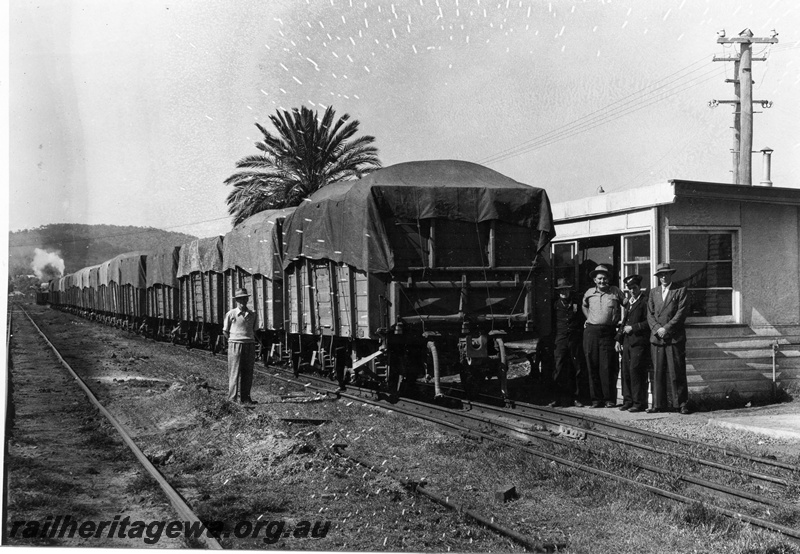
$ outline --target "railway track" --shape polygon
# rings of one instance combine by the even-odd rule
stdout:
[[[203,524],[179,494],[161,474],[136,444],[126,430],[113,415],[100,401],[82,378],[78,375],[28,313],[21,305],[15,305],[9,313],[10,318],[14,318],[14,325],[20,330],[38,338],[43,347],[51,349],[62,367],[68,372],[69,376],[82,391],[89,403],[101,413],[117,432],[120,438],[130,450],[141,467],[145,471],[156,481],[159,487],[181,521],[200,528]],[[199,533],[193,537],[199,546],[209,549],[218,550],[222,548],[218,541],[208,533]]]
[[[734,448],[699,442],[679,437],[657,433],[632,426],[621,424],[599,417],[592,417],[590,410],[584,410],[579,413],[551,408],[547,408],[521,401],[513,401],[513,413],[522,414],[531,419],[538,419],[542,424],[559,426],[564,425],[581,428],[591,436],[624,443],[624,439],[630,439],[664,447],[669,446],[678,447],[689,450],[703,450],[720,458],[727,458],[741,465],[750,464],[770,470],[784,470],[793,474],[797,478],[800,474],[800,466],[772,458],[754,455]],[[481,394],[476,401],[466,400],[463,390],[450,385],[446,398],[453,402],[466,403],[470,408],[497,411],[504,403],[503,397]],[[432,385],[421,381],[418,386],[432,391]],[[779,484],[789,485],[788,481],[784,479],[776,479]],[[698,464],[705,460],[697,459]]]
[[[523,403],[515,403],[513,410],[478,402],[466,402],[451,397],[451,406],[461,401],[461,407],[449,407],[403,398],[390,404],[387,398],[370,389],[350,386],[346,392],[337,392],[335,383],[320,377],[305,375],[296,378],[287,371],[275,367],[273,371],[259,370],[266,375],[329,394],[382,406],[393,411],[432,422],[469,437],[496,442],[548,461],[645,490],[660,497],[684,504],[701,503],[730,518],[772,531],[799,543],[800,500],[798,496],[800,468],[784,462],[650,432],[593,417],[565,414]],[[749,469],[753,465],[765,466],[768,472]],[[660,443],[681,449],[668,449],[652,443]],[[718,455],[724,456],[729,463],[718,462]],[[714,505],[709,500],[710,496],[718,500]]]

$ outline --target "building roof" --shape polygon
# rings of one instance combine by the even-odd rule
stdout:
[[[731,184],[681,180],[674,179],[665,182],[618,192],[604,193],[552,205],[553,218],[557,222],[590,218],[615,213],[628,212],[673,203],[679,198],[697,198],[740,201],[758,203],[769,203],[800,206],[800,189],[794,188],[755,186],[748,186]]]

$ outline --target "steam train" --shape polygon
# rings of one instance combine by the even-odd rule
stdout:
[[[264,362],[283,360],[297,372],[312,369],[336,377],[341,384],[357,378],[398,393],[421,376],[432,381],[438,397],[444,376],[459,374],[464,387],[475,387],[486,377],[497,375],[505,395],[509,343],[530,351],[537,339],[550,333],[551,286],[548,244],[555,234],[549,200],[544,189],[524,185],[483,166],[461,161],[443,160],[402,163],[381,169],[363,178],[326,185],[295,208],[267,211],[254,215],[223,236],[198,239],[182,245],[156,251],[127,253],[49,283],[48,302],[53,306],[163,340],[219,351],[223,316],[233,305],[232,292],[241,286],[251,292],[251,306],[258,314],[259,353]]]

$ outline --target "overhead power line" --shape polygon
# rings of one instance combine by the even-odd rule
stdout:
[[[601,124],[609,122],[682,92],[705,81],[707,76],[711,75],[715,76],[720,72],[716,70],[708,71],[698,76],[690,77],[695,72],[707,70],[706,66],[690,69],[704,60],[709,60],[707,55],[702,58],[645,87],[564,125],[483,159],[479,163],[494,163],[536,149],[589,130]]]

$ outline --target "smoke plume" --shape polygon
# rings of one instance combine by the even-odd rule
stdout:
[[[56,253],[37,248],[36,247],[33,261],[31,266],[37,278],[43,281],[48,281],[55,278],[59,278],[63,275],[65,267],[65,261]]]

